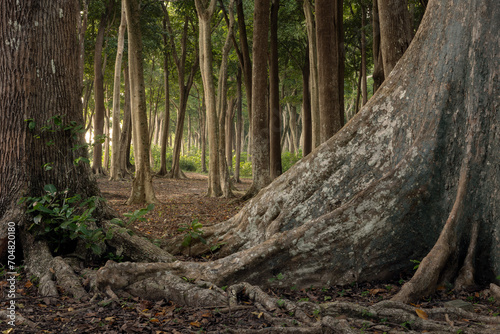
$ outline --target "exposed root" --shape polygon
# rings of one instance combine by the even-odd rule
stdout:
[[[476,248],[479,229],[479,223],[475,222],[472,227],[471,232],[471,236],[467,254],[462,267],[455,282],[455,290],[463,290],[466,288],[474,285],[474,262],[475,252]]]
[[[46,243],[42,241],[35,241],[32,235],[28,233],[22,233],[23,242],[24,248],[23,247],[26,267],[31,274],[39,278],[39,294],[42,296],[58,296],[58,292],[53,278],[53,274],[50,270],[53,258]]]
[[[88,294],[83,288],[80,281],[70,266],[60,257],[55,257],[52,261],[52,267],[54,271],[55,276],[59,285],[63,288],[65,292],[71,294],[75,299],[79,299],[88,300],[89,298]]]
[[[491,294],[495,297],[496,300],[500,300],[500,287],[495,284],[491,283],[490,286],[490,290]]]
[[[416,272],[410,281],[404,284],[400,291],[391,300],[407,303],[417,300],[430,294],[434,291],[437,286],[438,280],[446,267],[448,259],[455,249],[457,242],[456,227],[462,215],[464,201],[465,199],[468,180],[468,159],[463,164],[461,169],[457,192],[453,207],[438,239],[434,246],[425,258],[421,262]]]
[[[107,221],[102,225],[106,231],[110,230],[114,230],[113,237],[112,239],[107,241],[108,244],[116,249],[116,255],[124,255],[136,262],[172,262],[176,260],[171,254],[158,247],[147,240],[136,235],[129,235],[128,233],[119,231],[120,227]]]

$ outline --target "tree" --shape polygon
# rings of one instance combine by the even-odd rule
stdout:
[[[146,100],[144,82],[143,65],[141,32],[140,25],[140,12],[139,5],[137,0],[125,0],[125,9],[127,22],[129,49],[128,53],[129,57],[132,119],[135,166],[135,175],[132,186],[131,194],[127,202],[129,204],[155,203],[157,202],[152,184],[152,179],[149,156],[150,146],[147,117],[146,112]]]
[[[281,147],[280,143],[281,135],[281,126],[280,118],[281,110],[280,106],[279,85],[278,49],[278,22],[279,0],[272,0],[271,8],[270,27],[271,31],[270,36],[269,77],[270,123],[270,168],[271,180],[282,174],[281,153]]]
[[[306,110],[310,110],[311,130],[311,144],[312,150],[321,143],[320,134],[320,120],[318,86],[318,70],[317,47],[316,27],[314,17],[311,0],[304,0],[303,5],[305,15],[308,38],[308,46],[309,54],[308,63],[310,67],[309,74],[309,78],[310,82],[309,87],[310,95],[308,107],[309,105],[311,107]]]
[[[389,74],[408,47],[412,39],[412,24],[408,10],[407,0],[377,0],[378,6],[378,13],[380,32],[380,49],[382,57],[384,76],[387,78]]]
[[[207,117],[209,150],[209,178],[208,195],[212,197],[220,196],[222,192],[220,180],[219,163],[219,129],[219,125],[217,115],[217,106],[215,92],[215,85],[213,79],[213,74],[212,70],[213,64],[212,58],[211,23],[212,16],[215,10],[216,0],[210,0],[207,7],[207,1],[197,0],[195,1],[199,22],[200,70],[202,75]]]
[[[341,52],[339,52],[341,41],[339,38],[339,31],[342,31],[342,0],[330,1],[332,0],[316,0],[316,36],[317,40],[318,80],[319,109],[320,119],[320,141],[323,142],[328,139],[342,127],[343,123],[343,107],[340,96],[343,92],[343,74],[340,70],[340,64],[343,60],[340,56]]]
[[[125,32],[127,28],[125,11],[123,3],[124,0],[122,0],[121,21],[119,27],[117,53],[115,63],[113,98],[112,129],[112,147],[113,145],[110,178],[112,180],[117,180],[124,175],[120,175],[120,138],[121,134],[120,127],[120,91],[121,85],[120,78],[123,53],[125,36]]]
[[[7,222],[14,222],[20,239],[16,244],[16,261],[21,261],[21,246],[26,266],[30,272],[40,278],[40,291],[46,295],[57,294],[56,286],[50,278],[53,274],[49,271],[52,259],[47,244],[33,238],[28,229],[33,222],[28,220],[23,207],[17,203],[24,196],[38,197],[45,194],[44,187],[49,184],[62,193],[67,188],[69,197],[79,193],[84,199],[100,194],[96,182],[90,176],[90,166],[83,162],[88,156],[82,135],[83,121],[81,109],[81,82],[79,78],[79,58],[74,56],[80,52],[76,28],[80,13],[78,1],[47,1],[25,1],[21,7],[3,1],[0,5],[1,22],[15,22],[15,24],[0,24],[0,82],[0,112],[2,119],[0,127],[2,158],[0,164],[0,223],[2,236],[6,235]]]
[[[180,45],[180,54],[178,53],[174,37],[179,34],[174,33],[167,6],[162,3],[162,5],[169,37],[171,50],[173,59],[177,68],[179,93],[179,99],[177,117],[177,124],[175,134],[175,141],[172,156],[172,168],[169,176],[173,178],[180,178],[183,176],[180,168],[180,158],[185,117],[189,93],[193,84],[195,75],[198,69],[199,61],[199,50],[194,51],[194,60],[191,65],[187,78],[185,77],[188,69],[188,61],[187,56],[189,52],[188,45],[188,33],[189,25],[192,19],[188,14],[184,16]]]
[[[156,298],[172,298],[165,286],[178,287],[178,279],[169,283],[173,276],[184,276],[219,285],[237,284],[227,289],[232,293],[250,293],[255,300],[262,300],[262,293],[241,282],[255,283],[262,287],[273,285],[319,286],[389,278],[412,266],[411,259],[423,259],[415,277],[396,299],[406,301],[426,295],[437,287],[439,276],[447,269],[459,269],[468,250],[473,222],[480,223],[476,252],[475,274],[478,280],[494,281],[500,273],[498,230],[500,171],[497,163],[500,149],[498,120],[500,67],[497,55],[500,50],[494,25],[500,19],[500,9],[493,0],[457,3],[450,1],[430,1],[423,21],[413,43],[377,93],[343,129],[257,195],[233,218],[204,232],[207,243],[224,243],[216,261],[165,264],[109,264],[98,273],[98,286],[119,290],[126,287],[129,293],[154,293]],[[199,285],[190,290],[197,301],[184,299],[184,303],[217,304],[226,297],[212,288],[202,291]],[[207,252],[206,244],[191,246],[191,255]],[[168,246],[176,249],[183,239],[178,237]],[[379,306],[396,307],[390,301]],[[270,280],[280,272],[280,281]],[[437,240],[437,248],[426,256]]]
[[[254,24],[253,45],[252,56],[253,54],[252,81],[252,114],[251,119],[252,143],[252,176],[253,180],[252,185],[242,199],[246,199],[253,196],[270,183],[271,179],[270,174],[269,124],[268,102],[267,95],[268,82],[267,67],[267,58],[270,8],[270,0],[256,0],[254,11]]]
[[[104,131],[105,106],[104,103],[104,74],[102,58],[104,40],[106,27],[114,4],[114,0],[109,0],[107,4],[106,9],[101,18],[98,29],[98,32],[95,45],[94,66],[94,99],[95,103],[94,126],[94,140],[95,144],[93,152],[93,158],[92,169],[95,174],[106,174],[102,166],[102,146]]]

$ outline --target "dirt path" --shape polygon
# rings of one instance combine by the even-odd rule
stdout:
[[[153,240],[166,238],[176,234],[179,225],[191,222],[196,219],[206,227],[223,221],[231,217],[238,212],[242,205],[231,203],[233,199],[213,198],[207,197],[208,177],[197,173],[186,173],[188,179],[153,178],[153,185],[157,198],[161,202],[155,206],[154,210],[146,215],[147,221],[139,222],[133,226],[137,230]],[[126,213],[145,207],[134,205],[130,206],[125,204],[130,194],[131,186],[130,181],[109,182],[107,178],[99,178],[98,183],[103,195],[107,199],[110,206],[121,216]],[[242,183],[235,185],[239,191],[235,194],[239,196],[251,186],[251,180],[243,178]]]

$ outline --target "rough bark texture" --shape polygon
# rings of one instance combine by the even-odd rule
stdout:
[[[432,292],[435,273],[439,276],[446,266],[449,253],[457,254],[457,265],[466,257],[469,240],[470,227],[475,220],[481,222],[476,251],[476,279],[492,281],[500,274],[499,195],[500,172],[497,161],[500,149],[498,83],[500,66],[498,56],[499,48],[493,23],[500,20],[500,9],[490,0],[471,3],[431,2],[413,44],[372,99],[339,133],[297,164],[251,200],[235,217],[215,228],[205,230],[209,243],[226,242],[220,253],[223,257],[213,262],[178,265],[177,271],[217,283],[248,281],[261,285],[269,284],[267,279],[281,272],[284,277],[280,284],[317,285],[381,279],[393,277],[411,266],[410,259],[422,259],[433,246],[445,225],[436,249],[418,270],[425,272],[400,299],[407,300]],[[192,246],[192,253],[206,251]]]
[[[254,20],[253,53],[252,102],[252,116],[251,120],[252,126],[252,174],[253,180],[252,185],[243,198],[248,198],[254,195],[271,182],[270,173],[269,144],[269,120],[267,92],[268,82],[267,59],[269,23],[270,11],[270,0],[264,0],[260,1],[255,1]]]
[[[146,101],[143,70],[142,43],[140,25],[140,12],[139,5],[137,0],[125,0],[125,8],[127,21],[129,48],[130,84],[131,92],[132,121],[133,131],[135,166],[135,176],[132,185],[131,194],[127,202],[128,204],[157,203],[152,184],[152,178],[149,159],[149,152],[150,148],[147,117],[146,114]]]
[[[339,86],[341,74],[339,70],[341,60],[339,57],[340,42],[338,38],[341,27],[341,21],[338,20],[338,8],[342,5],[342,0],[316,0],[316,31],[317,47],[318,89],[319,103],[320,125],[320,143],[325,142],[342,127],[343,120],[340,115],[344,113],[341,110],[341,104],[339,91],[344,89],[343,85]]]
[[[409,46],[412,39],[412,28],[408,10],[408,0],[378,0],[378,9],[380,33],[380,48],[382,56],[384,75],[387,78],[397,62],[401,57]]]
[[[2,158],[0,162],[0,227],[5,226],[9,221],[17,225],[15,266],[20,265],[22,248],[27,270],[40,278],[40,292],[46,295],[57,295],[57,290],[49,269],[53,260],[46,243],[35,239],[26,231],[32,222],[18,202],[22,196],[42,196],[45,184],[52,184],[60,191],[69,190],[69,197],[79,193],[84,198],[100,194],[99,190],[88,165],[81,162],[75,164],[76,159],[87,156],[83,136],[74,125],[83,126],[80,97],[82,84],[79,80],[79,59],[75,55],[79,49],[76,26],[79,19],[79,1],[52,1],[44,1],[6,2],[0,3],[0,112],[2,121],[0,127]],[[61,285],[65,278],[65,266],[58,262],[61,276]],[[53,169],[45,170],[44,164],[49,164]],[[104,213],[100,206],[97,215]],[[44,131],[43,127],[49,127],[51,131]]]

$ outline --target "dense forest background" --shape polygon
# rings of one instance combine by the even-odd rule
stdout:
[[[208,146],[205,150],[205,139],[208,135],[203,87],[198,61],[198,18],[194,1],[174,1],[170,2],[142,1],[140,21],[143,40],[144,77],[150,144],[150,165],[155,172],[161,169],[161,151],[166,153],[166,168],[171,170],[173,148],[176,136],[182,134],[180,164],[182,170],[189,171],[207,172],[208,160]],[[92,154],[94,171],[107,173],[112,167],[113,135],[112,124],[118,121],[123,132],[129,132],[118,144],[126,154],[129,168],[134,164],[134,155],[131,143],[129,109],[126,80],[128,44],[125,29],[124,56],[120,67],[114,66],[119,45],[121,6],[119,1],[83,1],[82,21],[84,33],[84,63],[82,99],[87,142],[97,142],[91,148],[101,154]],[[279,142],[283,172],[304,155],[304,103],[311,103],[310,97],[304,100],[304,94],[311,94],[304,83],[315,63],[308,67],[311,39],[308,35],[308,25],[314,25],[315,15],[314,3],[309,1],[280,1],[278,13],[271,20],[276,20],[279,92]],[[242,82],[244,39],[248,45],[248,52],[251,60],[254,16],[254,1],[239,1],[235,8],[235,21],[227,63],[227,99],[223,102],[228,116],[223,123],[225,134],[227,163],[232,175],[250,177],[252,173],[250,117],[248,95]],[[363,104],[373,95],[374,37],[380,39],[374,27],[374,4],[370,1],[343,1],[343,42],[341,46],[344,68],[342,93],[344,100],[342,108],[345,122],[354,116]],[[225,40],[228,35],[228,19],[229,1],[219,1],[210,22],[211,30],[214,81],[216,86],[221,82],[219,68],[222,61]],[[408,4],[412,35],[416,31],[425,9],[425,2],[411,0]],[[120,78],[119,95],[113,95],[116,71],[123,72]],[[182,110],[180,88],[187,91],[186,110]],[[113,103],[119,102],[119,113],[113,113]],[[167,137],[163,148],[161,142],[162,134]],[[188,83],[189,75],[193,76],[191,88]],[[311,15],[308,22],[305,13],[308,9]],[[305,135],[315,137],[313,124],[313,132]],[[102,74],[102,82],[95,79]],[[178,112],[185,113],[182,120]]]

